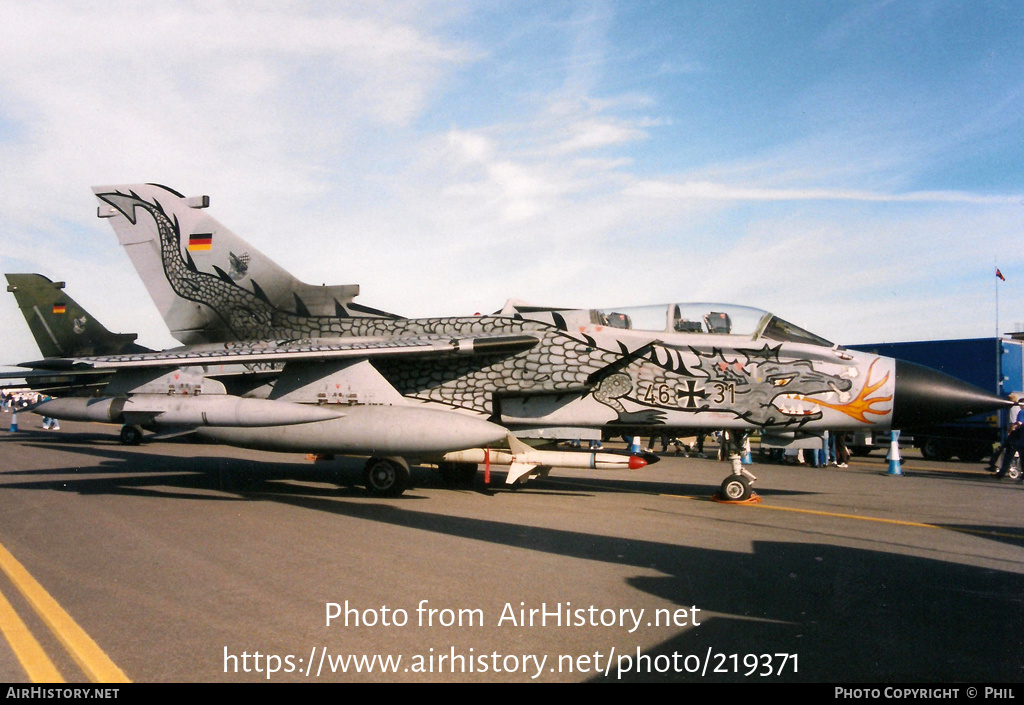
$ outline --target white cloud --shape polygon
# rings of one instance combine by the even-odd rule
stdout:
[[[774,309],[795,322],[839,341],[986,334],[990,271],[997,255],[1010,284],[1024,280],[1024,263],[1016,254],[1023,211],[1019,195],[912,187],[916,168],[934,157],[928,129],[916,140],[851,128],[857,121],[833,121],[824,132],[782,138],[741,159],[724,157],[688,164],[675,149],[695,140],[662,93],[626,82],[620,94],[606,87],[605,60],[619,50],[609,37],[613,5],[564,26],[580,34],[558,55],[537,64],[563,73],[519,84],[512,69],[519,56],[477,34],[471,10],[445,3],[256,5],[163,3],[153,6],[2,2],[11,41],[0,42],[0,160],[0,209],[5,227],[1,261],[6,270],[37,271],[58,279],[114,330],[143,330],[153,344],[166,344],[163,327],[104,222],[96,220],[91,184],[158,181],[189,194],[211,194],[211,214],[305,281],[362,284],[364,303],[408,315],[438,315],[495,310],[509,296],[558,305],[627,305],[673,300],[722,300]],[[13,301],[0,302],[0,324],[13,333],[14,360],[35,355]],[[712,75],[721,68],[680,56],[670,59],[680,82]],[[509,79],[496,86],[462,86],[460,77],[484,66]],[[1024,305],[1011,284],[1003,294],[1006,310]],[[814,93],[812,89],[792,109],[815,109]],[[100,285],[111,295],[88,299]],[[667,64],[655,55],[652,74]]]
[[[702,181],[691,181],[681,182],[644,180],[636,182],[626,190],[629,195],[645,198],[722,201],[849,201],[883,203],[968,203],[992,205],[1012,205],[1024,202],[1024,195],[993,195],[948,191],[927,191],[903,193],[882,193],[856,190],[809,188],[777,188],[735,185]]]

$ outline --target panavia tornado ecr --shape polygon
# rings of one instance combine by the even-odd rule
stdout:
[[[714,429],[784,435],[863,429],[909,428],[926,421],[970,415],[1010,405],[1008,401],[927,368],[843,348],[759,309],[705,303],[593,309],[528,306],[513,299],[495,314],[444,318],[408,319],[357,304],[358,286],[315,287],[297,280],[207,214],[208,197],[189,198],[160,184],[95,187],[99,217],[109,220],[181,348],[158,352],[55,357],[23,365],[48,370],[105,370],[113,374],[102,397],[91,399],[58,399],[35,409],[49,417],[122,422],[127,440],[137,440],[142,428],[184,427],[226,444],[280,451],[369,456],[363,472],[369,489],[380,494],[399,495],[409,482],[408,461],[435,462],[447,473],[472,475],[486,461],[510,465],[509,483],[545,473],[553,466],[622,467],[642,463],[610,453],[566,453],[533,446],[568,439],[598,439],[602,433],[667,435]],[[732,473],[722,482],[722,493],[731,500],[748,498],[754,477],[742,467],[734,447]],[[271,375],[241,375],[231,389],[213,377],[228,364]]]
[[[7,273],[8,291],[13,293],[41,353],[47,357],[67,357],[104,354],[150,352],[149,348],[136,344],[137,334],[112,333],[64,292],[64,281],[53,281],[40,274]],[[0,373],[0,380],[24,380],[25,385],[37,392],[61,396],[98,393],[105,387],[111,375],[97,370],[90,374],[55,374],[42,371]]]

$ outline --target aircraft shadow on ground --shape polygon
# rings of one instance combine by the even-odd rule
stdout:
[[[666,576],[637,576],[626,580],[631,587],[678,605],[695,605],[712,618],[641,653],[650,658],[651,671],[618,677],[614,668],[606,680],[643,681],[885,682],[1018,681],[1024,664],[1024,612],[1020,609],[1024,575],[887,552],[820,544],[755,541],[750,554],[484,520],[437,515],[401,507],[343,503],[323,509],[348,516],[509,547],[660,572]],[[715,673],[714,668],[733,664],[721,655],[739,655],[752,654],[798,654],[798,672],[787,669],[773,677],[753,678],[744,675],[748,669]],[[685,671],[686,655],[706,656],[710,649],[714,656],[706,674]],[[321,500],[288,499],[306,507]],[[663,672],[674,661],[683,671]]]
[[[298,490],[273,483],[276,479],[333,483],[356,494],[366,494],[361,491],[363,458],[341,456],[329,461],[312,463],[293,453],[294,462],[211,456],[178,456],[158,451],[166,449],[166,445],[146,444],[135,450],[120,444],[116,436],[99,433],[51,433],[40,431],[29,431],[0,437],[0,443],[15,442],[43,449],[63,448],[76,454],[95,457],[105,461],[97,472],[152,473],[172,473],[191,478],[184,485],[197,488],[195,474],[209,474],[216,482],[209,488],[232,492],[291,493]],[[718,489],[716,484],[684,482],[674,478],[662,481],[625,477],[603,477],[600,470],[588,477],[558,475],[557,469],[548,478],[539,478],[520,485],[505,485],[506,471],[500,467],[492,471],[491,483],[486,484],[482,467],[472,482],[453,485],[445,482],[433,468],[412,466],[412,487],[403,496],[413,500],[416,488],[470,490],[489,495],[502,492],[524,492],[565,496],[629,492],[712,496]],[[794,496],[813,493],[758,487],[758,492],[766,496]],[[32,474],[62,474],[67,470],[47,469]],[[723,477],[728,473],[727,465],[720,462]],[[86,470],[79,467],[73,471],[81,475]],[[146,483],[132,483],[137,489]],[[165,476],[160,485],[169,484]],[[111,492],[116,485],[108,485]]]
[[[665,576],[639,575],[626,580],[631,587],[681,606],[697,605],[710,618],[642,652],[654,670],[617,677],[614,667],[606,680],[643,681],[889,682],[1018,681],[1024,666],[1024,611],[1020,610],[1024,580],[1021,574],[881,551],[813,543],[754,541],[751,553],[712,550],[679,544],[598,535],[498,521],[440,515],[393,504],[339,502],[320,498],[289,496],[278,500],[349,517],[514,548],[659,572]],[[737,654],[739,661],[748,654],[798,654],[798,672],[789,667],[773,677],[750,678],[745,669],[714,672],[715,667],[731,667],[728,655]],[[685,671],[686,656],[693,654],[703,659],[710,649],[713,656],[706,674]],[[602,604],[600,598],[592,600],[596,606],[627,607],[631,605]],[[674,661],[683,671],[664,671]]]
[[[347,494],[365,496],[354,471],[218,457],[187,458],[76,444],[74,451],[100,458],[98,466],[33,471],[34,480],[4,486],[95,493],[177,496],[189,499],[219,499],[193,490],[215,489],[220,476],[238,484],[231,500],[271,499],[312,510],[508,547],[642,569],[645,574],[626,579],[631,587],[678,605],[697,605],[705,616],[701,626],[682,631],[641,653],[648,666],[645,672],[622,675],[625,681],[896,682],[1017,682],[1024,671],[1024,576],[1017,573],[879,551],[822,544],[755,541],[751,553],[726,551],[439,514],[416,510],[406,502],[349,501]],[[790,661],[782,674],[768,677],[747,676],[746,654],[798,654],[796,673]],[[353,482],[339,489],[286,482],[300,480],[334,484],[346,476]],[[1000,527],[950,527],[966,531],[999,532]],[[707,672],[687,672],[706,658]],[[110,473],[132,473],[132,477],[109,477]],[[168,470],[188,463],[187,472]],[[43,475],[60,476],[50,481],[40,481]],[[613,665],[609,680],[619,680]],[[737,654],[738,673],[730,655]],[[417,469],[414,479],[429,471]],[[636,658],[636,651],[619,654]]]
[[[70,438],[66,448],[77,456],[95,458],[95,464],[25,470],[7,470],[3,477],[29,476],[37,479],[24,482],[4,482],[3,487],[26,489],[46,489],[75,492],[86,495],[107,494],[172,497],[213,501],[250,501],[257,492],[265,500],[278,492],[337,497],[341,492],[365,496],[365,491],[357,485],[360,475],[319,464],[268,462],[242,458],[207,456],[183,457],[162,453],[129,451],[115,443],[106,445],[82,444]],[[61,444],[50,438],[43,442],[21,442],[24,446],[51,449],[60,448]],[[307,482],[302,487],[286,484],[280,480],[301,480]],[[319,487],[308,483],[330,483],[328,487]],[[210,489],[222,494],[209,494]]]
[[[705,679],[685,674],[664,674],[665,678],[678,680],[864,682],[1018,682],[1024,665],[1024,620],[1020,607],[1024,578],[1019,574],[903,555],[829,545],[755,542],[751,554],[686,549],[665,559],[677,561],[666,577],[638,577],[629,580],[632,587],[678,603],[682,596],[694,596],[692,601],[703,609],[727,612],[727,616],[678,635],[645,654],[666,664],[671,654],[705,654],[710,646],[716,654],[738,654],[740,666],[748,653],[798,653],[800,672],[762,678],[744,676],[750,668],[741,668],[739,673],[713,673],[714,666],[732,667],[732,660],[713,657]],[[633,673],[627,680],[651,680]]]
[[[89,446],[69,445],[76,455],[96,458],[96,465],[5,471],[4,476],[54,477],[51,482],[7,483],[3,486],[25,489],[36,487],[79,492],[83,494],[144,494],[208,500],[237,500],[327,496],[336,498],[369,496],[362,484],[362,458],[346,458],[322,462],[299,461],[295,463],[212,456],[183,457],[155,452],[134,453],[115,446]],[[519,492],[563,496],[586,496],[601,492],[707,492],[708,486],[667,483],[634,483],[629,480],[599,482],[583,491],[577,486],[569,489],[546,480],[537,480],[519,489],[504,484],[505,472],[494,472],[490,484],[484,484],[482,470],[472,482],[454,485],[447,484],[433,468],[412,466],[412,486],[400,497],[388,501],[424,500],[415,490],[471,491],[487,495],[505,492]],[[227,494],[216,496],[205,493],[187,493],[186,490],[216,490]],[[36,444],[23,442],[26,447],[59,448],[55,443]],[[183,493],[167,493],[167,487],[180,487]],[[161,490],[146,490],[151,486],[159,486]],[[324,488],[311,483],[328,484]]]
[[[987,539],[1019,547],[1024,548],[1024,529],[1016,527],[996,527],[977,525],[943,524],[942,527],[949,530],[974,535],[980,535]],[[1020,597],[1024,602],[1024,594]]]

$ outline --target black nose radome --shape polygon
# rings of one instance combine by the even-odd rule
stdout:
[[[895,360],[896,380],[892,429],[908,429],[928,424],[957,419],[1012,406],[1012,402],[978,387],[936,370],[910,362]]]

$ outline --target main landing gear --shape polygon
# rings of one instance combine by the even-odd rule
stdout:
[[[142,442],[143,434],[142,430],[137,426],[126,424],[120,429],[120,440],[121,444],[131,446],[138,445]]]
[[[387,497],[396,497],[401,495],[410,484],[410,471],[408,462],[402,458],[394,457],[390,458],[376,457],[370,457],[364,466],[363,473],[364,483],[368,491],[374,496]]]

